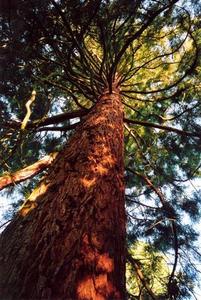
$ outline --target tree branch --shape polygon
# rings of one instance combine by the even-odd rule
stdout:
[[[88,110],[86,109],[87,110],[82,109],[84,110],[79,110],[71,112],[67,112],[57,115],[50,117],[42,119],[44,120],[34,121],[32,127],[35,127],[37,124],[37,128],[39,126],[44,126],[53,124],[57,124],[64,121],[79,117],[79,118],[87,114]]]
[[[157,298],[156,297],[147,283],[141,270],[139,263],[136,259],[133,258],[131,254],[127,252],[127,259],[131,264],[134,268],[138,277],[142,283],[144,287],[153,300],[157,300]]]
[[[174,248],[175,254],[173,266],[172,271],[170,275],[168,283],[168,288],[171,285],[174,278],[174,276],[176,269],[178,261],[179,250],[178,237],[177,232],[177,228],[175,222],[176,220],[174,216],[171,216],[169,211],[171,207],[170,206],[166,199],[164,197],[162,193],[159,188],[155,187],[151,180],[147,177],[144,175],[134,171],[132,169],[128,168],[127,169],[127,170],[136,175],[140,177],[146,182],[147,186],[151,188],[157,195],[158,196],[161,203],[165,212],[168,217],[168,218],[171,223],[172,230],[174,242]]]
[[[109,76],[109,84],[113,83],[112,82],[112,76],[113,76],[120,61],[122,57],[131,43],[135,40],[141,36],[141,35],[146,29],[155,19],[158,15],[167,9],[172,7],[178,0],[173,0],[167,5],[166,5],[151,13],[147,19],[147,22],[146,22],[141,26],[139,30],[135,32],[132,36],[128,38],[117,55],[113,64],[110,71]],[[111,90],[111,87],[108,89]]]
[[[45,127],[41,127],[37,129],[37,132],[46,131],[66,131],[71,130],[76,128],[79,123],[80,125],[80,122],[75,123],[70,125],[64,126],[57,126]]]
[[[54,153],[53,153],[44,157],[40,160],[31,165],[20,170],[10,174],[6,174],[1,177],[0,178],[0,190],[2,190],[7,187],[11,185],[14,185],[24,181],[35,176],[40,173],[48,167],[52,163],[55,158],[57,154],[57,152],[56,152]]]
[[[201,138],[201,132],[194,132],[184,131],[173,127],[160,125],[159,124],[151,123],[146,121],[132,120],[125,118],[124,117],[124,122],[137,125],[141,125],[147,127],[157,128],[163,130],[171,132],[174,132],[180,135],[185,136],[189,136]]]
[[[88,112],[87,108],[82,110],[77,110],[75,111],[62,113],[54,116],[48,117],[46,117],[41,120],[36,120],[32,122],[29,122],[26,127],[28,129],[32,129],[48,125],[57,124],[74,118],[81,117],[87,114]],[[12,121],[2,122],[4,123],[0,126],[13,128],[15,129],[20,128],[21,124],[21,121],[20,121],[10,120]],[[69,126],[73,126],[75,124],[73,124]]]

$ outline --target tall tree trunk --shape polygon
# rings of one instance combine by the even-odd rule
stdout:
[[[112,94],[104,92],[99,101],[85,118],[63,151],[57,156],[49,173],[36,190],[31,195],[14,219],[1,235],[0,244],[0,299],[55,299],[62,300],[77,299],[84,300],[125,299],[125,215],[123,173],[123,117],[121,101],[118,89],[114,89]]]

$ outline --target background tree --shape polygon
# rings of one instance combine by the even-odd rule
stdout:
[[[198,176],[200,137],[200,66],[199,53],[200,45],[199,12],[200,2],[196,0],[190,11],[188,7],[177,1],[40,1],[1,1],[2,12],[1,21],[1,117],[1,171],[3,176],[0,183],[3,188],[14,181],[19,182],[37,174],[50,164],[51,159],[35,165],[25,174],[25,168],[46,154],[60,151],[68,140],[76,126],[72,119],[84,120],[78,128],[82,128],[85,121],[97,113],[97,104],[105,91],[120,93],[124,107],[125,172],[128,228],[128,244],[139,238],[145,238],[155,248],[165,252],[170,251],[174,256],[172,270],[167,283],[168,288],[174,282],[176,269],[180,260],[185,273],[194,276],[195,267],[187,255],[201,256],[193,245],[198,236],[191,226],[182,222],[186,214],[196,222],[200,213],[200,203],[198,190],[190,198],[185,191],[186,187],[185,183]],[[2,236],[2,245],[8,250],[14,241],[11,237],[16,228],[22,225],[18,214]],[[32,198],[28,198],[23,208],[27,209],[23,219],[33,222],[32,216],[37,210],[34,204],[32,212],[26,206]],[[180,288],[179,297],[189,297],[188,292]],[[28,234],[31,227],[27,225],[24,230],[24,234]],[[51,170],[60,162],[56,159]],[[42,248],[39,253],[45,253],[46,249]],[[34,186],[35,182],[31,180],[30,187]],[[21,168],[22,172],[12,174]],[[72,212],[76,209],[71,207]]]
[[[167,287],[168,279],[170,274],[168,265],[165,257],[161,253],[157,252],[149,245],[142,242],[138,242],[133,245],[129,251],[128,259],[127,274],[127,288],[129,292],[133,295],[133,299],[152,299],[152,293],[154,293],[157,299],[164,299],[168,297]]]

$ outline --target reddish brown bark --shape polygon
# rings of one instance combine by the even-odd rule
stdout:
[[[87,115],[63,151],[59,153],[49,173],[37,190],[32,193],[15,218],[2,234],[0,241],[0,299],[25,299],[106,300],[125,299],[125,218],[123,172],[123,117],[121,100],[117,89],[111,94],[104,93],[97,104]]]

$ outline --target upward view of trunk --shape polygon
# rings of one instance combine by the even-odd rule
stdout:
[[[71,300],[80,299],[84,300],[125,299],[125,218],[123,172],[123,115],[119,90],[115,89],[112,94],[106,92],[101,96],[99,101],[80,124],[64,149],[55,159],[49,173],[39,186],[31,195],[14,219],[2,234],[0,240],[0,299],[60,299]]]

